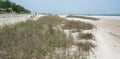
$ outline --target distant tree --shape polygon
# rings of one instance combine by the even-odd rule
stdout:
[[[30,11],[21,6],[14,3],[9,0],[0,0],[0,8],[6,9],[6,12],[10,12],[13,11],[17,13],[32,13]],[[11,9],[12,9],[12,10],[11,11]]]
[[[6,2],[7,8],[10,8],[12,3],[13,2],[11,2],[8,0],[4,1]]]

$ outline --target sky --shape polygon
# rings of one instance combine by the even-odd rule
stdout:
[[[34,13],[34,12],[45,13],[50,13],[63,14],[67,13],[70,14],[74,13],[75,14],[120,14],[120,0],[9,0],[16,3],[17,4],[21,5],[27,9],[28,9]]]

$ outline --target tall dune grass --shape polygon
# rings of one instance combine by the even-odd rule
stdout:
[[[38,59],[44,59],[46,55],[50,54],[48,53],[53,53],[56,48],[66,48],[70,46],[71,44],[72,46],[72,39],[67,39],[70,37],[66,37],[66,35],[63,30],[58,28],[54,25],[50,23],[49,25],[45,23],[43,24],[45,25],[42,24],[40,20],[36,21],[30,20],[25,21],[27,22],[23,22],[17,23],[13,25],[5,25],[0,28],[0,56],[3,59],[30,59],[34,57]],[[1,52],[4,52],[4,54],[2,53]],[[54,27],[56,28],[53,28]]]
[[[4,25],[0,27],[0,58],[3,59],[55,59],[53,58],[58,59],[64,59],[75,58],[75,56],[67,56],[66,54],[66,50],[70,47],[75,44],[73,40],[73,36],[71,35],[66,35],[66,34],[62,28],[62,24],[66,25],[67,23],[65,22],[70,22],[71,24],[71,22],[75,23],[73,22],[75,21],[69,21],[56,15],[52,16],[54,15],[47,15],[49,16],[44,16],[35,21],[33,20],[27,20],[24,22],[15,23],[15,24]],[[84,46],[82,43],[82,46],[80,45],[79,44],[75,46],[81,47],[79,48],[83,49],[86,49],[87,47],[87,50],[91,49],[89,45],[89,42],[88,44],[88,48],[85,44],[85,47],[82,47]],[[77,25],[75,24],[73,24],[74,26],[70,28],[75,28],[75,29],[77,28],[78,30],[77,26],[79,27],[79,25],[82,26],[86,26],[82,24],[80,24],[78,22],[75,22],[76,23],[78,23]],[[60,49],[64,50],[57,53],[54,51],[58,50]],[[59,55],[60,52],[63,52],[62,55]],[[69,28],[65,26],[64,28]],[[82,29],[82,28],[78,28],[81,29]],[[85,22],[84,24],[86,24]],[[71,26],[70,24],[69,26]]]

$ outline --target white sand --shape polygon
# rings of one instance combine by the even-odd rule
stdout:
[[[97,49],[95,52],[96,58],[92,57],[94,58],[91,57],[90,59],[120,59],[120,16],[91,16],[94,17],[100,18],[100,20],[96,21],[84,19],[74,18],[68,18],[66,19],[73,20],[78,20],[94,24],[97,28],[98,29],[94,32],[93,32],[96,37],[97,42],[97,46],[98,45],[96,49]]]
[[[97,30],[95,34],[96,37],[98,41],[98,49],[96,53],[97,57],[97,59],[120,59],[120,32],[119,28],[120,24],[120,16],[96,16],[102,20],[96,21],[94,21],[93,24],[97,26]]]

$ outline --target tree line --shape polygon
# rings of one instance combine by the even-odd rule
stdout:
[[[31,13],[31,12],[20,5],[16,5],[18,4],[12,2],[8,0],[0,0],[0,12],[4,12],[2,11],[6,12],[10,12],[21,13]]]

